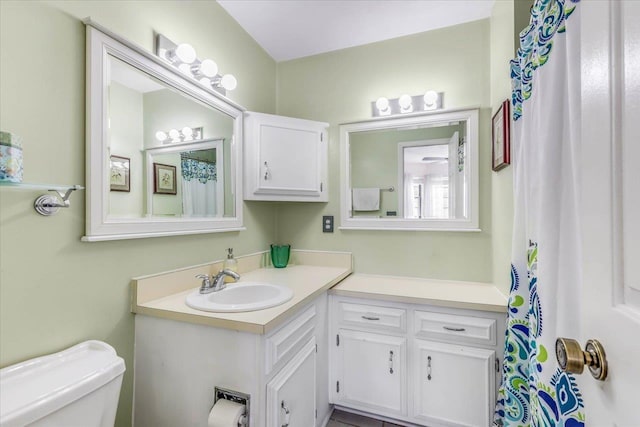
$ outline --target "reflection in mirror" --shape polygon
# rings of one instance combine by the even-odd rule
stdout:
[[[111,156],[123,156],[130,159],[130,191],[125,193],[112,191],[109,195],[109,217],[187,216],[215,217],[220,216],[234,216],[234,206],[229,174],[225,174],[224,160],[228,155],[233,134],[233,118],[189,97],[110,55],[108,62],[110,74],[108,105],[109,117],[109,152]],[[165,164],[176,168],[176,190],[153,194],[153,163]],[[209,141],[217,140],[215,150]],[[163,133],[167,135],[165,139],[158,136]],[[152,155],[145,159],[145,152]],[[194,135],[202,139],[193,140]]]
[[[205,140],[192,143],[179,143],[172,146],[165,146],[146,149],[146,159],[145,164],[147,172],[146,207],[147,215],[187,217],[216,217],[225,215],[224,192],[224,157],[223,150],[224,140]],[[175,168],[175,191],[158,191],[157,175],[154,166],[158,164]]]
[[[341,125],[341,141],[343,153],[343,219],[342,224],[344,228],[442,229],[477,229],[477,110],[426,114]]]
[[[214,90],[199,84],[154,55],[115,35],[91,21],[87,21],[87,101],[88,105],[87,122],[87,216],[85,241],[94,241],[242,230],[242,198],[236,194],[236,183],[241,183],[243,108]]]

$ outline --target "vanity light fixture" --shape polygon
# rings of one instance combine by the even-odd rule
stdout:
[[[180,130],[174,129],[169,130],[168,132],[160,130],[155,133],[155,138],[163,144],[179,143],[183,142],[199,140],[203,139],[203,127],[197,127],[193,128],[189,127],[184,127]]]
[[[372,109],[372,116],[377,117],[404,114],[415,112],[438,110],[443,108],[443,101],[444,93],[430,90],[420,95],[411,96],[407,94],[403,94],[399,98],[389,99],[385,97],[379,97],[376,101],[371,103]]]
[[[237,86],[237,79],[231,74],[220,75],[218,67],[216,62],[210,59],[199,60],[193,47],[187,43],[177,44],[173,42],[161,34],[158,34],[156,38],[156,55],[179,69],[181,72],[197,81],[202,85],[219,93],[226,96],[226,91],[234,90]]]

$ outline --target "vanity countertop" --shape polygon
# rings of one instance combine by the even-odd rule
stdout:
[[[195,274],[211,274],[221,268],[221,262],[199,266],[158,275],[133,279],[133,291],[132,312],[157,317],[259,334],[265,334],[276,328],[318,296],[348,276],[352,270],[350,253],[327,253],[308,251],[292,251],[292,260],[295,264],[279,269],[264,266],[265,254],[258,254],[246,257],[238,257],[241,276],[240,282],[264,282],[281,284],[290,288],[295,292],[293,298],[284,304],[270,308],[248,312],[226,313],[208,312],[192,309],[185,304],[186,296],[197,290],[198,280],[194,278]]]
[[[407,303],[426,304],[438,306],[499,312],[507,312],[507,298],[495,285],[483,283],[389,276],[381,275],[353,274],[331,289],[330,293],[344,296],[375,299],[380,299]]]

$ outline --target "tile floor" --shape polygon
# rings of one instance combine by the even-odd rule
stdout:
[[[374,419],[338,410],[335,410],[332,415],[327,427],[401,427],[399,425]]]

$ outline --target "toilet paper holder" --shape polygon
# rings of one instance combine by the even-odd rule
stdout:
[[[250,427],[250,395],[245,393],[219,387],[216,386],[214,389],[214,407],[218,400],[223,399],[227,400],[241,404],[245,406],[245,417],[246,423],[243,425],[246,427]]]

